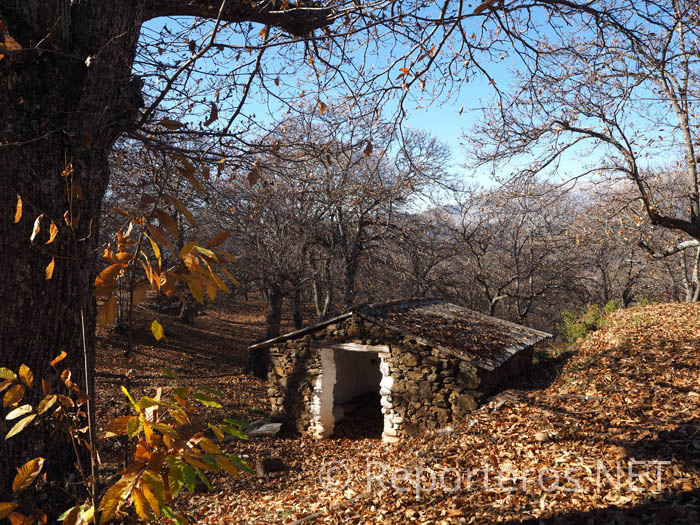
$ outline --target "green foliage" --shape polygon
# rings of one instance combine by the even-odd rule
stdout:
[[[559,327],[560,331],[566,338],[568,343],[572,344],[580,338],[585,338],[588,334],[601,328],[604,324],[606,317],[618,308],[617,302],[611,300],[603,306],[593,304],[589,304],[578,311],[566,311],[562,312],[562,323]]]
[[[635,306],[642,307],[657,303],[658,301],[649,298],[644,296],[640,296],[635,299]]]

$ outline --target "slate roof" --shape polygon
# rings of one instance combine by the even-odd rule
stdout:
[[[441,299],[410,299],[378,304],[371,304],[359,306],[346,313],[318,324],[251,346],[251,349],[265,347],[281,341],[299,337],[354,315],[449,354],[471,362],[482,369],[493,370],[517,352],[551,336],[550,334],[512,323],[467,309],[447,302]]]

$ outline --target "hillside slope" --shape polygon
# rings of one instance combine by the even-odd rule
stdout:
[[[227,450],[253,460],[266,455],[280,456],[289,468],[285,471],[261,477],[245,475],[235,480],[215,479],[215,492],[187,495],[177,506],[199,523],[354,523],[631,523],[700,523],[700,305],[661,304],[615,312],[607,320],[606,327],[588,337],[558,373],[522,381],[448,431],[415,437],[392,446],[375,439],[331,439],[320,441],[297,437],[231,442]],[[203,331],[196,334],[199,347],[181,367],[196,370],[199,354],[206,352],[207,363],[220,371],[202,379],[231,393],[229,411],[246,412],[245,407],[264,407],[264,383],[238,375],[245,339],[255,334],[231,331],[231,327],[253,327],[252,316],[244,325],[235,315],[249,315],[243,310],[232,316],[209,316],[202,321],[214,335],[220,322],[236,339],[235,344],[203,345]],[[228,360],[232,370],[226,374],[221,366]],[[153,379],[140,383],[147,388],[154,385]],[[192,343],[184,340],[178,343],[183,348]]]

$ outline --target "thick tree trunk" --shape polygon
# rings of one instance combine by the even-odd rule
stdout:
[[[65,349],[69,356],[60,366],[72,369],[74,380],[83,387],[94,367],[94,334],[96,310],[92,292],[98,254],[100,208],[109,177],[107,158],[112,145],[122,131],[133,128],[141,103],[140,82],[130,76],[141,25],[145,19],[168,15],[221,16],[222,20],[237,22],[251,21],[278,26],[299,37],[334,21],[332,9],[298,9],[280,10],[272,3],[229,1],[222,11],[220,3],[201,0],[1,0],[0,5],[0,42],[19,42],[20,50],[3,51],[0,60],[0,163],[6,178],[0,188],[0,262],[4,278],[0,280],[0,365],[15,369],[25,362],[39,379],[52,377],[48,362]],[[75,470],[72,449],[43,427],[29,427],[19,436],[3,442],[0,452],[0,502],[9,500],[16,467],[32,457],[46,457],[44,468],[49,480],[64,486]],[[45,508],[52,515],[74,504],[59,487],[48,490]],[[70,205],[65,183],[74,182],[72,198],[75,232],[68,229],[63,218]],[[29,240],[34,219],[43,214],[42,231],[32,244]],[[13,223],[17,194],[24,201],[24,216],[18,224]],[[54,243],[45,245],[50,220],[61,229]],[[82,354],[81,310],[84,316],[88,362],[86,368]],[[56,261],[52,279],[46,281],[44,271],[53,257]],[[40,395],[35,387],[26,400],[35,403]],[[7,423],[0,417],[0,432],[7,433]],[[70,164],[73,176],[61,177]]]
[[[301,329],[303,326],[303,314],[302,307],[301,290],[298,286],[294,291],[292,297],[293,323],[295,329]]]
[[[266,295],[268,304],[266,319],[267,330],[265,340],[274,338],[280,335],[280,328],[282,312],[282,303],[284,296],[283,290],[276,286],[271,286],[267,291]],[[246,372],[261,378],[266,378],[270,363],[268,347],[249,351],[248,362]]]
[[[268,304],[266,318],[266,322],[267,330],[265,339],[269,339],[274,338],[280,335],[280,329],[282,313],[282,303],[284,296],[283,291],[278,286],[274,286],[269,289],[267,296],[268,298]]]
[[[41,394],[40,378],[48,379],[56,390],[60,382],[48,363],[64,349],[69,356],[59,367],[72,369],[72,378],[83,390],[91,380],[94,360],[96,307],[91,292],[96,271],[99,212],[109,175],[107,155],[123,124],[134,119],[138,95],[129,76],[141,21],[139,10],[132,1],[88,2],[9,0],[0,6],[0,15],[9,33],[24,49],[18,53],[5,55],[0,62],[0,104],[3,114],[0,126],[0,162],[6,177],[0,188],[0,263],[5,277],[0,280],[0,364],[16,371],[23,362],[33,370],[37,381],[25,401],[36,403]],[[29,427],[20,435],[3,442],[0,452],[0,501],[11,497],[11,484],[17,467],[33,457],[44,456],[46,477],[60,486],[48,489],[47,499],[39,503],[31,492],[26,495],[28,505],[42,505],[51,515],[74,504],[62,491],[69,473],[74,471],[75,455],[61,435],[49,436],[47,426]],[[17,225],[13,223],[18,194],[23,200],[23,216]],[[85,370],[81,324],[81,310],[84,316],[88,366]],[[30,243],[33,221],[42,214],[41,233]],[[46,245],[51,220],[60,228],[54,243]],[[73,208],[75,232],[68,227],[63,214]],[[53,258],[56,262],[52,279],[45,279],[45,268]],[[0,429],[4,438],[9,422],[1,418]],[[69,164],[74,174],[62,176]],[[107,45],[117,39],[120,45]],[[78,494],[82,501],[87,492]]]
[[[343,311],[347,311],[349,309],[355,304],[356,290],[356,283],[358,264],[357,257],[353,257],[352,259],[345,262],[344,273],[344,284],[343,307]]]

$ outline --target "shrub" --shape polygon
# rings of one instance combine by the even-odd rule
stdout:
[[[188,518],[175,514],[171,505],[183,488],[193,492],[198,481],[211,489],[206,473],[225,473],[236,477],[240,470],[251,471],[249,466],[234,455],[226,454],[217,443],[223,441],[226,434],[241,439],[248,438],[240,429],[246,424],[227,418],[221,424],[213,425],[203,421],[196,409],[197,405],[220,408],[224,393],[205,387],[174,387],[167,396],[158,388],[154,397],[144,396],[136,401],[123,385],[122,390],[130,403],[131,415],[115,418],[107,426],[101,440],[126,435],[132,442],[133,459],[120,473],[120,478],[105,490],[98,504],[97,498],[70,508],[57,519],[67,525],[107,522],[128,517],[143,522],[150,522],[164,516],[178,523],[185,523]],[[51,420],[55,428],[69,436],[77,453],[78,447],[90,447],[81,436],[81,429],[86,415],[82,408],[89,398],[71,380],[70,370],[61,371],[62,391],[53,393],[45,380],[39,381],[27,366],[22,365],[17,373],[0,366],[0,392],[4,391],[3,406],[12,410],[4,418],[17,421],[4,438],[10,439],[41,420]],[[30,489],[40,491],[46,482],[40,477],[44,462],[52,459],[37,457],[20,467],[12,485],[12,492],[16,495]],[[28,515],[19,513],[20,504],[16,501],[0,502],[0,519],[7,517],[13,523],[32,522],[32,516],[46,524],[46,514],[40,509],[23,509]],[[27,403],[20,405],[28,389],[36,388],[40,383],[45,397],[35,407]],[[84,486],[89,487],[95,482],[80,468]],[[50,363],[58,373],[56,366],[67,354],[63,352]]]
[[[602,327],[607,316],[618,308],[617,302],[611,300],[604,305],[589,304],[578,311],[562,311],[562,323],[559,327],[560,331],[566,338],[568,343],[572,344],[580,338],[585,338],[588,334],[597,330]]]

